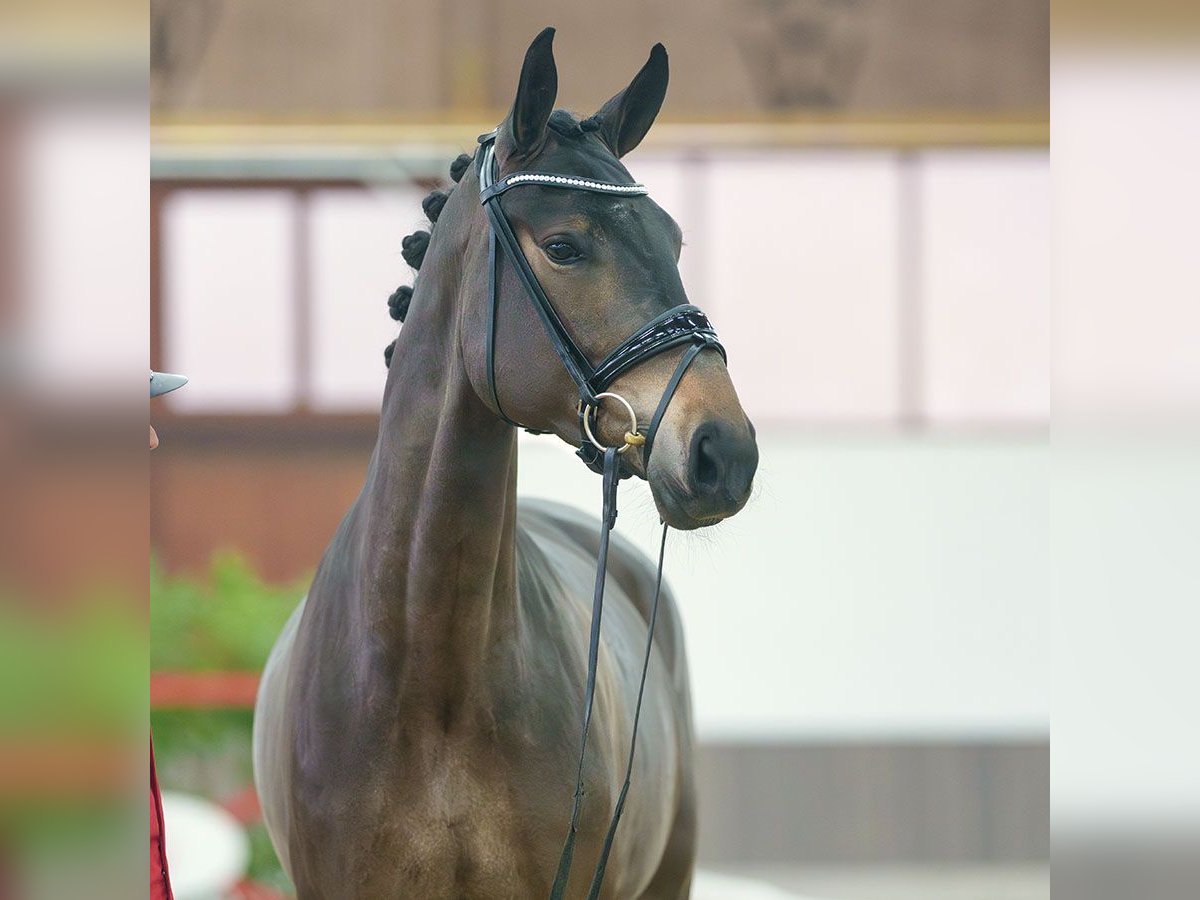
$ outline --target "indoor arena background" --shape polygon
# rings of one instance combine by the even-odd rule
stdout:
[[[661,122],[629,163],[686,229],[684,280],[729,343],[732,372],[759,427],[763,457],[756,498],[738,518],[705,535],[672,535],[668,574],[683,597],[700,734],[701,860],[710,898],[748,900],[719,878],[746,874],[814,900],[1045,900],[1048,811],[1053,811],[1055,895],[1070,900],[1192,900],[1200,883],[1200,720],[1194,715],[1200,626],[1200,274],[1195,251],[1200,189],[1200,24],[1186,0],[1064,0],[1053,8],[1024,0],[615,0],[602,4],[369,0],[0,0],[0,898],[138,897],[145,884],[148,700],[167,798],[207,817],[230,842],[173,827],[168,844],[179,900],[205,895],[186,874],[220,871],[242,900],[287,896],[249,785],[249,707],[262,661],[360,480],[374,433],[384,345],[396,335],[383,298],[408,279],[399,239],[423,223],[416,202],[506,109],[524,47],[545,24],[557,25],[564,102],[586,113],[625,83],[658,39],[671,50],[672,85]],[[523,489],[596,509],[598,486],[550,438],[523,443]],[[186,391],[146,404],[146,363],[193,376]],[[618,528],[644,542],[654,523],[648,502],[628,492]],[[1049,661],[1054,683],[1053,807],[1047,805]],[[147,412],[164,445],[146,456]]]
[[[400,327],[387,316],[386,296],[414,277],[399,255],[401,237],[426,225],[419,201],[508,109],[526,44],[546,24],[556,25],[561,104],[587,115],[625,84],[657,40],[670,52],[671,86],[658,124],[626,164],[684,229],[683,279],[691,300],[710,313],[729,351],[731,373],[758,432],[762,458],[754,500],[740,516],[710,533],[673,536],[666,574],[683,602],[700,747],[701,865],[750,874],[820,897],[1031,898],[1048,896],[1047,518],[1045,505],[1049,392],[1048,12],[1045,2],[826,0],[617,1],[593,7],[497,0],[222,3],[194,0],[156,5],[152,25],[151,366],[192,378],[154,411],[163,446],[152,460],[154,726],[163,785],[209,796],[251,820],[245,726],[255,667],[359,487],[376,433],[386,345]],[[521,491],[596,509],[600,486],[554,438],[521,438]],[[627,492],[619,528],[651,549],[657,520],[643,484]],[[253,875],[278,886],[259,835]],[[69,140],[49,121],[45,140]]]

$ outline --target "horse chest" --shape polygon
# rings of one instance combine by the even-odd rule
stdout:
[[[555,556],[574,564],[558,567],[544,592],[524,583],[519,625],[486,659],[462,660],[441,643],[435,653],[420,645],[400,663],[354,665],[338,658],[324,667],[302,666],[308,677],[293,685],[294,731],[281,734],[292,761],[288,774],[290,808],[271,801],[274,820],[287,829],[291,871],[302,898],[523,898],[547,896],[571,815],[586,659],[591,562],[562,548]],[[623,775],[646,623],[620,585],[612,585],[606,611],[591,731],[585,765],[584,802],[576,850],[580,879],[588,879],[603,840]],[[605,889],[632,896],[649,882],[666,851],[679,806],[679,699],[672,693],[673,678],[657,655],[652,661],[634,767],[634,784],[606,880]],[[352,686],[337,676],[348,671],[361,676]]]
[[[516,771],[504,752],[475,740],[450,739],[438,744],[430,740],[418,751],[399,759],[387,784],[376,785],[373,792],[380,805],[369,839],[373,883],[362,890],[363,897],[529,897],[544,894],[554,861],[546,859],[547,833],[558,836],[561,828],[541,829],[537,824],[545,814],[527,797],[519,797],[520,785],[529,783],[527,773]],[[566,818],[559,803],[551,819]]]

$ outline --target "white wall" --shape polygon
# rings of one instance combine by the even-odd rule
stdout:
[[[698,729],[703,738],[905,738],[1045,737],[1049,720],[1047,445],[1039,439],[1000,441],[901,437],[841,438],[806,436],[784,428],[759,433],[761,464],[753,500],[737,517],[709,531],[669,534],[666,573],[684,611]],[[555,437],[523,438],[519,489],[522,495],[558,499],[597,515],[600,484]],[[657,553],[658,523],[647,486],[633,481],[622,484],[618,528],[653,557]]]
[[[20,259],[12,280],[20,302],[12,307],[17,316],[11,323],[16,341],[0,335],[0,362],[7,377],[18,373],[13,364],[27,364],[27,387],[43,398],[111,404],[112,397],[142,397],[145,373],[131,371],[130,362],[147,356],[149,228],[145,212],[149,188],[145,181],[148,125],[145,106],[132,101],[87,102],[64,96],[53,100],[45,98],[13,120],[16,173],[14,196],[0,199],[14,208],[14,260]]]

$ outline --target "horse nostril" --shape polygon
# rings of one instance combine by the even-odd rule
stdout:
[[[693,435],[689,463],[691,487],[696,494],[710,496],[719,492],[724,486],[726,467],[723,458],[723,438],[719,424],[715,422],[705,422],[698,427]]]
[[[739,507],[749,494],[750,485],[757,467],[757,448],[753,438],[743,437],[721,421],[713,420],[699,425],[693,434],[688,465],[688,474],[694,499],[707,508],[729,510]]]
[[[695,451],[693,455],[693,480],[695,487],[708,491],[712,491],[718,488],[721,480],[721,465],[719,459],[714,451],[714,440],[711,435],[700,435],[695,446]]]

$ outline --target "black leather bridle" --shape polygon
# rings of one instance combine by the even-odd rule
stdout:
[[[580,752],[571,822],[551,892],[551,900],[561,900],[567,887],[582,804],[584,762],[594,697],[609,538],[617,516],[616,495],[619,481],[630,474],[620,466],[620,455],[636,445],[642,448],[643,471],[647,471],[655,435],[679,383],[700,352],[709,347],[727,356],[705,314],[695,306],[681,305],[665,311],[631,335],[594,366],[577,344],[539,283],[501,207],[500,196],[514,188],[529,185],[621,196],[645,196],[649,191],[638,183],[607,183],[588,178],[536,172],[515,172],[500,179],[494,144],[497,132],[481,135],[475,161],[482,203],[489,222],[489,304],[486,361],[489,392],[497,414],[512,426],[524,427],[504,413],[496,385],[495,350],[499,298],[499,250],[512,266],[531,301],[552,344],[579,391],[580,457],[589,469],[603,476],[603,514],[591,621]],[[619,375],[655,356],[680,345],[688,345],[665,388],[647,429],[640,429],[630,403],[607,389]],[[625,778],[588,892],[589,900],[598,898],[608,858],[630,786],[637,732],[660,595],[667,528],[664,523],[643,665],[635,710]],[[601,402],[605,397],[621,403],[630,416],[631,424],[620,447],[605,447],[595,438],[595,425]]]

